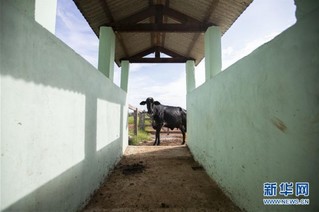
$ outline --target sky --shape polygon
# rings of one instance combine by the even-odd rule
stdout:
[[[295,13],[296,8],[293,0],[254,0],[222,37],[221,41],[222,45],[222,70],[226,69],[240,59],[244,57],[263,44],[269,41],[288,28],[296,22]],[[128,103],[143,110],[145,106],[140,106],[139,103],[148,97],[152,97],[165,105],[180,106],[186,109],[186,83],[185,64],[130,64],[128,92]],[[57,8],[56,31],[55,35],[95,67],[97,67],[98,59],[98,39],[75,5],[73,1],[67,0],[58,0]],[[205,58],[195,68],[196,88],[205,82]],[[114,62],[114,83],[119,86],[121,70]]]

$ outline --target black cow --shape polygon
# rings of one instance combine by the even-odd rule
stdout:
[[[152,117],[152,125],[153,127],[156,131],[156,135],[154,145],[160,145],[160,133],[161,129],[163,126],[171,129],[172,131],[175,127],[176,128],[180,129],[183,135],[183,139],[182,146],[185,142],[185,134],[187,130],[186,125],[186,118],[187,114],[185,109],[183,109],[180,107],[175,107],[171,106],[161,105],[160,102],[156,101],[151,97],[150,97],[143,101],[139,104],[142,105],[147,105],[148,115],[149,113]]]

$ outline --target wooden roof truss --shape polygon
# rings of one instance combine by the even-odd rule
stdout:
[[[179,54],[173,51],[163,47],[165,42],[165,33],[198,33],[205,32],[207,28],[215,24],[207,22],[204,23],[173,9],[169,8],[169,0],[166,0],[165,5],[161,4],[154,4],[151,0],[149,6],[145,9],[118,21],[114,21],[106,2],[102,0],[103,4],[103,7],[111,22],[103,24],[103,26],[111,26],[116,33],[121,45],[124,50],[126,57],[119,59],[122,60],[127,60],[131,63],[184,63],[188,60],[194,60],[194,58],[187,57]],[[120,32],[132,32],[136,33],[141,32],[147,32],[151,33],[151,48],[144,50],[132,56],[128,56],[125,44],[121,38]],[[170,18],[179,23],[167,23],[167,18]],[[146,56],[155,52],[155,57],[151,58]],[[171,57],[162,57],[163,54],[170,56]],[[150,23],[144,23],[148,18]]]

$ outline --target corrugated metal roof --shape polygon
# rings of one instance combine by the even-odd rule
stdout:
[[[204,58],[204,33],[208,26],[213,25],[219,26],[223,35],[253,0],[149,0],[74,0],[74,1],[96,35],[99,36],[99,28],[102,26],[111,26],[115,32],[116,38],[115,62],[119,65],[122,59],[128,59],[132,62],[181,62],[188,59],[194,59],[196,65]],[[155,57],[159,57],[159,51],[171,56],[171,58],[153,60],[145,60],[143,53],[148,53],[153,51],[157,53]],[[142,58],[139,61],[138,57]]]

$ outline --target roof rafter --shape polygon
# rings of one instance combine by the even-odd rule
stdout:
[[[209,19],[209,17],[213,14],[215,9],[216,9],[219,2],[219,0],[216,0],[212,2],[210,6],[207,10],[205,14],[203,22],[207,22]],[[195,34],[193,37],[192,41],[189,46],[187,53],[187,54],[191,54],[190,53],[193,49],[196,43],[200,36],[200,34]]]
[[[188,61],[189,60],[195,60],[192,58],[161,58],[133,58],[128,60],[130,61],[128,62],[133,63],[184,63]]]
[[[176,10],[172,9],[165,5],[151,5],[143,10],[118,21],[112,21],[109,23],[104,24],[104,26],[111,26],[114,31],[123,32],[202,32],[206,31],[208,27],[214,25],[213,23],[209,23],[205,22],[203,23],[195,19]],[[174,23],[174,24],[163,23],[163,16],[167,16],[179,22],[178,24]],[[151,17],[155,17],[155,23],[137,23]]]
[[[128,24],[137,23],[146,19],[152,16],[156,13],[156,7],[152,5],[141,11],[129,16],[118,21],[112,21],[111,23],[107,23],[104,25],[114,26],[112,25],[117,25]]]
[[[163,13],[167,16],[181,23],[200,23],[200,21],[189,16],[176,10],[170,8],[167,6],[159,5],[157,6],[161,6],[165,9],[163,9]]]
[[[174,58],[175,57],[186,57],[184,56],[179,54],[173,51],[163,47],[159,46],[156,47],[156,48],[158,51],[163,53]]]
[[[193,58],[189,58],[179,54],[173,51],[160,46],[154,46],[150,48],[140,52],[130,57],[128,57],[120,59],[121,60],[127,60],[131,63],[183,63],[187,61],[188,60],[194,60]],[[155,57],[153,58],[146,58],[144,57],[148,55],[154,53],[155,53]],[[169,56],[170,56],[170,58],[162,57],[161,58],[160,53],[163,53]]]
[[[204,32],[206,31],[208,27],[213,26],[215,25],[211,23],[202,23],[196,24],[192,23],[178,24],[171,24],[157,23],[153,23],[151,24],[133,24],[117,25],[113,25],[112,27],[114,31],[121,32]]]
[[[166,33],[165,32],[161,34],[162,39],[161,46],[165,47],[163,46],[165,46]],[[170,1],[168,0],[166,0],[165,3],[165,7],[168,8],[169,8]],[[168,20],[168,16],[165,16],[163,21],[164,21],[166,24]]]
[[[195,19],[176,10],[169,8],[168,3],[166,4],[168,5],[156,5],[152,4],[143,10],[129,16],[118,21],[114,21],[113,19],[109,19],[112,21],[109,23],[104,24],[107,25],[111,26],[115,25],[130,24],[137,23],[155,15],[157,17],[159,13],[163,18],[163,16],[167,16],[181,23],[201,23],[201,22]],[[100,0],[104,2],[106,1],[102,0]]]
[[[218,25],[222,35],[228,30],[237,19],[247,8],[254,0],[227,1],[217,0],[201,0],[197,2],[192,1],[172,0],[123,0],[119,1],[103,0],[73,0],[76,5],[98,38],[99,32],[101,26],[107,26],[112,28],[116,37],[115,53],[114,60],[119,67],[122,59],[127,58],[137,61],[146,62],[158,62],[158,60],[163,60],[160,62],[173,62],[194,58],[196,66],[205,57],[205,35],[203,32],[210,26],[214,26]],[[131,57],[136,53],[153,47],[163,47],[164,49],[152,49],[153,54],[145,57]],[[175,55],[170,52],[165,51],[165,48],[182,55],[182,56]]]
[[[114,21],[114,19],[107,3],[105,0],[100,0],[100,4],[101,4],[105,14],[113,23]],[[128,51],[121,36],[122,35],[117,34],[119,35],[115,37],[119,40],[119,42],[123,49],[125,55],[128,55]]]

